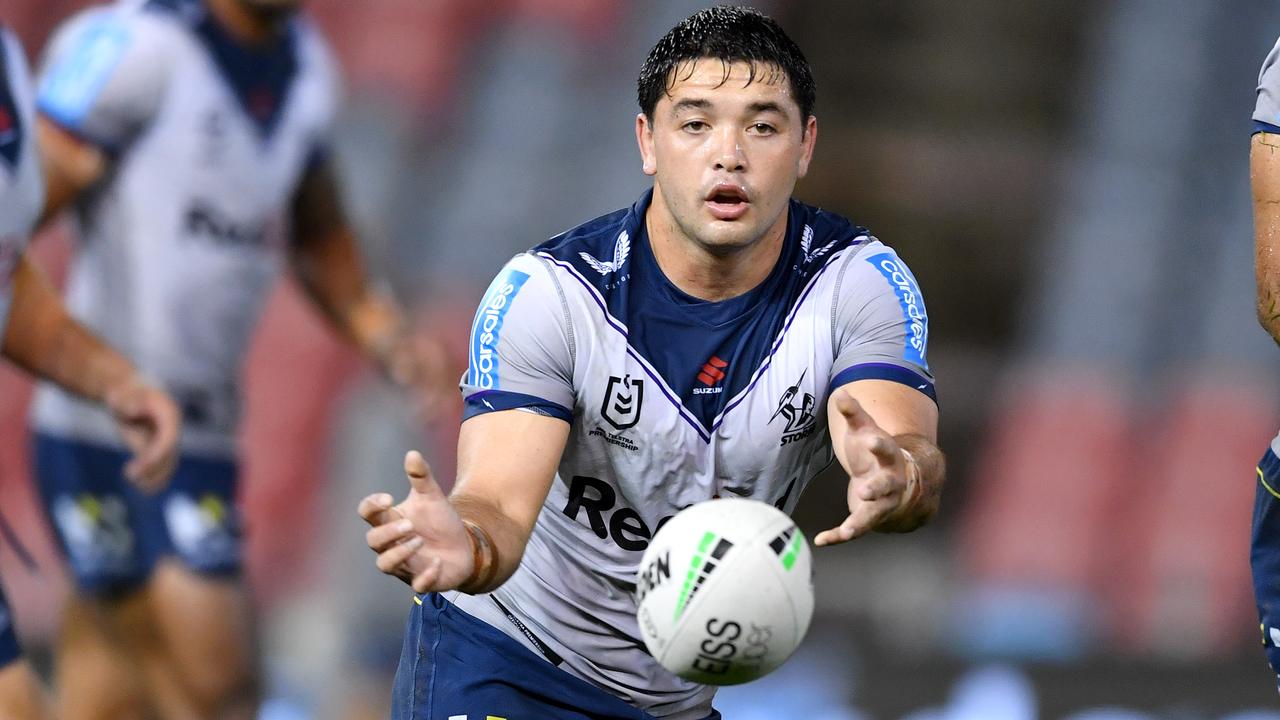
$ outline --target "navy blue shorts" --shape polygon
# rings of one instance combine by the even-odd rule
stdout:
[[[1269,447],[1259,462],[1256,472],[1255,504],[1252,522],[1250,562],[1265,651],[1273,671],[1280,674],[1280,460]]]
[[[1,588],[0,591],[0,669],[4,668],[21,657],[21,652],[17,639],[13,623],[13,617]]]
[[[116,593],[135,589],[147,580],[160,557],[175,557],[194,572],[214,576],[237,576],[241,569],[241,524],[234,500],[239,469],[234,461],[182,455],[168,487],[154,495],[144,494],[122,476],[128,454],[118,449],[37,433],[34,445],[35,474],[42,501],[80,589],[90,593]]]
[[[393,691],[391,720],[491,720],[653,720],[652,716],[595,686],[560,669],[492,626],[458,609],[437,593],[414,597],[414,603],[408,619],[403,647]],[[715,711],[705,720],[719,720],[721,715]]]

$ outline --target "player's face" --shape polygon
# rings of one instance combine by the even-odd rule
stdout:
[[[750,81],[750,66],[743,62],[728,65],[716,59],[704,59],[676,68],[673,88],[657,102],[651,119],[642,114],[637,118],[637,135],[646,174],[654,176],[654,204],[671,219],[681,235],[717,254],[753,245],[771,232],[785,228],[787,204],[798,179],[806,174],[816,138],[816,119],[802,118],[785,73],[768,66],[757,66],[755,79]]]

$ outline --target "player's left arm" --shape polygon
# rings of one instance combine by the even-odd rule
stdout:
[[[1250,173],[1254,212],[1255,259],[1257,320],[1276,342],[1280,344],[1280,135],[1267,132],[1258,132],[1253,135],[1250,153]]]
[[[925,524],[937,511],[945,478],[945,460],[937,445],[938,408],[932,399],[913,387],[888,380],[866,379],[840,386],[830,396],[827,409],[830,433],[837,460],[849,475],[847,497],[850,514],[840,526],[818,534],[814,541],[819,546],[845,542],[871,531],[909,532]]]
[[[835,357],[827,410],[833,453],[849,476],[847,495],[849,516],[838,526],[815,536],[817,546],[841,543],[873,531],[909,532],[925,524],[938,510],[946,465],[937,444],[938,404],[927,359],[929,320],[921,290],[905,262],[887,247],[873,242],[846,260],[840,268],[832,312]]]
[[[291,267],[303,290],[335,329],[378,365],[398,384],[417,386],[429,398],[436,398],[455,383],[456,377],[448,377],[444,354],[438,345],[410,332],[403,313],[391,297],[370,285],[354,232],[343,209],[335,171],[327,157],[321,157],[311,162],[293,198],[291,210],[294,237],[290,247]]]

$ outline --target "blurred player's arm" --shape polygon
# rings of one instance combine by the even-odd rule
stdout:
[[[827,409],[830,432],[837,460],[849,475],[848,500],[850,515],[840,526],[817,534],[815,544],[826,545],[848,541],[871,531],[909,532],[925,524],[937,511],[945,478],[945,460],[936,444],[938,409],[934,401],[923,393],[907,385],[883,380],[867,379],[843,385],[832,392]]]
[[[1257,314],[1260,325],[1280,344],[1280,135],[1264,132],[1253,134],[1250,155],[1250,174],[1254,208],[1255,262],[1257,297]]]
[[[414,451],[406,457],[405,470],[412,488],[407,498],[395,506],[390,495],[376,494],[363,499],[358,512],[373,528],[367,532],[367,543],[378,555],[378,569],[403,579],[418,592],[458,590],[473,594],[491,591],[506,581],[518,567],[544,501],[548,493],[569,434],[568,421],[518,409],[476,415],[463,423],[459,435],[457,484],[446,499],[421,456]]]
[[[418,385],[429,394],[436,394],[445,383],[443,353],[436,345],[410,333],[404,315],[392,298],[369,285],[355,234],[344,211],[335,173],[329,159],[321,157],[310,164],[295,194],[291,209],[294,236],[290,253],[291,267],[303,290],[335,329],[387,372],[392,379],[403,385]],[[452,385],[456,375],[447,384]]]
[[[43,226],[72,204],[78,196],[104,176],[111,163],[105,151],[75,136],[42,115],[37,120],[37,134],[45,183],[45,204],[36,227]]]
[[[126,476],[146,488],[157,488],[171,473],[174,466],[180,418],[176,405],[166,394],[142,380],[130,362],[95,336],[67,313],[61,301],[41,271],[23,254],[19,259],[12,278],[13,299],[0,350],[6,358],[33,375],[50,381],[83,398],[103,404],[112,412],[134,456],[126,467]]]

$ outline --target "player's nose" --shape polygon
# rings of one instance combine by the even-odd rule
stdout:
[[[733,172],[739,172],[746,169],[746,158],[743,152],[740,134],[733,128],[727,127],[717,132],[717,137],[715,161],[715,169]]]

